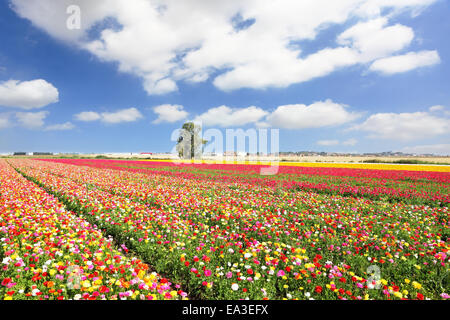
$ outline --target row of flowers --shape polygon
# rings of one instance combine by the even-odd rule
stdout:
[[[180,299],[187,295],[179,289],[179,285],[173,285],[166,279],[151,271],[149,266],[136,257],[124,254],[123,249],[116,249],[112,237],[104,237],[100,229],[66,209],[64,205],[54,197],[20,175],[3,160],[0,160],[0,252],[1,261],[0,282],[0,298],[5,300],[20,299],[59,299],[91,300],[108,299]]]
[[[160,272],[170,274],[172,279],[182,282],[193,296],[212,299],[256,298],[261,299],[406,299],[447,298],[444,275],[448,270],[448,246],[446,238],[448,231],[448,209],[404,204],[390,204],[359,198],[321,195],[311,192],[288,192],[256,184],[242,183],[228,183],[178,175],[165,176],[157,172],[142,174],[128,171],[108,170],[29,160],[14,160],[13,164],[24,174],[40,183],[64,200],[66,204],[96,223],[146,260]]]
[[[209,179],[220,180],[227,183],[262,185],[273,188],[298,189],[330,194],[347,195],[372,199],[379,199],[416,204],[449,206],[450,202],[450,173],[444,172],[432,172],[372,170],[332,168],[280,167],[280,172],[275,176],[264,177],[259,175],[259,171],[255,171],[254,165],[204,165],[194,164],[190,165],[182,164],[178,166],[165,162],[98,160],[51,159],[47,161],[79,165],[87,165],[93,167],[105,169],[112,169],[140,173],[157,172],[161,174],[194,179],[208,180]],[[246,166],[254,169],[244,170]]]

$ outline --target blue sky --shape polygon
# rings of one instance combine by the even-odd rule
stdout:
[[[341,5],[328,1],[283,1],[276,10],[270,7],[270,1],[249,1],[245,6],[234,0],[226,4],[213,0],[207,7],[200,1],[186,1],[184,5],[170,4],[161,8],[161,1],[138,0],[133,3],[117,0],[92,4],[87,1],[50,1],[1,0],[0,8],[0,152],[27,151],[77,152],[166,152],[172,149],[171,133],[186,120],[202,120],[204,129],[249,128],[280,128],[280,151],[313,150],[347,152],[368,152],[389,151],[450,153],[450,63],[450,44],[448,40],[450,6],[448,1],[420,0],[403,0],[394,6],[388,1],[343,0]],[[67,29],[67,6],[75,3],[80,9],[81,29]]]

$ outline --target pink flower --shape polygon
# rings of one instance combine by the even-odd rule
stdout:
[[[212,275],[212,274],[211,270],[207,269],[204,271],[204,275],[208,277]]]
[[[282,270],[280,270],[277,272],[277,276],[280,277],[284,276],[285,274],[286,273]]]

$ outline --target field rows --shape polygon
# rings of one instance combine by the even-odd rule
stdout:
[[[115,242],[175,283],[179,283],[192,297],[203,299],[448,299],[448,207],[438,201],[432,206],[358,197],[313,192],[307,188],[292,188],[289,183],[273,184],[274,179],[264,181],[235,168],[239,175],[231,175],[218,167],[212,176],[196,170],[168,170],[152,170],[119,166],[114,162],[77,162],[83,166],[50,161],[20,160],[10,160],[11,165],[26,177],[46,190],[47,197],[55,196],[75,219],[85,219],[113,238]],[[444,173],[411,174],[411,180],[423,179],[420,183],[436,184],[439,190],[448,190],[448,176]],[[2,212],[0,235],[13,226]],[[3,163],[2,170],[12,175],[12,169]],[[294,171],[280,173],[302,176]],[[364,177],[374,173],[355,173]],[[396,179],[385,174],[382,179]],[[174,298],[183,293],[175,291]]]
[[[139,161],[89,160],[76,161],[72,160],[49,160],[54,162],[89,166],[97,168],[123,170],[135,173],[146,173],[153,171],[167,175],[175,175],[191,179],[210,180],[221,180],[226,183],[261,185],[273,188],[278,187],[288,190],[309,190],[317,193],[345,195],[396,202],[401,202],[413,204],[421,204],[437,206],[448,206],[450,202],[450,173],[411,171],[365,170],[334,168],[312,168],[280,167],[278,174],[264,177],[259,174],[260,166],[249,166],[212,165],[205,166],[197,165],[175,165],[165,162],[160,163]]]
[[[80,299],[85,300],[108,299],[176,299],[184,297],[185,293],[176,289],[179,285],[172,286],[167,280],[150,271],[148,266],[136,257],[124,254],[123,249],[116,249],[111,237],[105,237],[97,227],[67,209],[54,197],[23,177],[3,161],[0,161],[0,234],[1,240],[0,255],[2,262],[0,297],[7,300],[18,299]]]

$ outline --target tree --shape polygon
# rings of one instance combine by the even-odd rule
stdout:
[[[180,130],[180,135],[177,141],[176,149],[180,158],[188,159],[197,158],[201,157],[202,150],[202,146],[208,142],[202,139],[200,135],[201,131],[201,126],[197,125],[192,122],[185,122]]]

